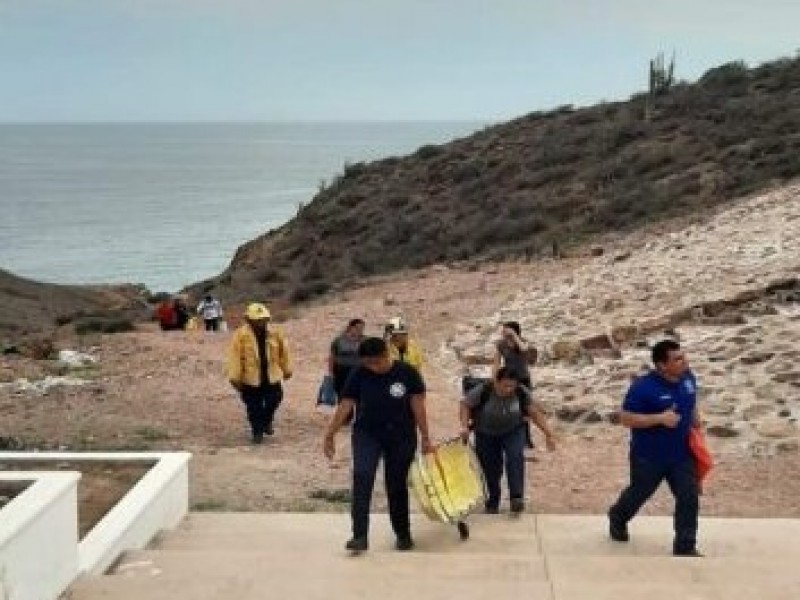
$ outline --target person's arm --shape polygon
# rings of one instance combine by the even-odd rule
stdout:
[[[631,412],[627,410],[622,410],[620,422],[624,426],[631,429],[646,429],[661,426],[672,428],[676,427],[680,419],[680,415],[673,409],[676,407],[672,407],[664,412],[653,414],[646,414]]]
[[[529,346],[527,342],[517,335],[515,331],[511,330],[511,335],[512,333],[513,340],[516,345],[519,352],[526,352]]]
[[[496,377],[497,373],[502,366],[502,356],[499,349],[496,346],[492,366],[492,380]]]
[[[284,375],[284,379],[289,380],[293,374],[292,371],[288,343],[283,335],[279,333],[279,365]]]
[[[466,404],[465,400],[459,401],[459,411],[460,433],[461,438],[465,441],[468,439],[470,431],[471,412],[471,408]]]
[[[550,451],[554,451],[556,447],[556,436],[550,427],[543,409],[542,409],[540,405],[531,399],[527,407],[526,414],[538,429],[541,431],[545,438],[546,448]]]
[[[323,451],[325,456],[330,460],[334,458],[336,449],[335,444],[335,437],[339,430],[346,424],[350,417],[355,406],[355,401],[351,398],[342,398],[339,403],[335,412],[326,430],[323,443]]]
[[[415,394],[411,397],[411,406],[416,426],[420,435],[421,449],[424,454],[433,452],[434,448],[430,438],[425,400],[425,393]]]
[[[229,382],[237,391],[241,390],[242,384],[242,371],[241,348],[241,336],[237,333],[233,335],[228,351],[226,366],[226,372]]]

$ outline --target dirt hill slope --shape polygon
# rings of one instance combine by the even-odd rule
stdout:
[[[442,146],[424,146],[411,156],[346,166],[343,174],[284,226],[242,246],[224,274],[189,288],[195,294],[213,290],[227,300],[242,300],[252,297],[301,301],[370,275],[465,259],[531,257],[559,253],[576,244],[678,215],[694,214],[800,175],[800,60],[783,60],[750,69],[736,62],[710,70],[695,84],[679,84],[657,99],[655,110],[645,111],[646,95],[636,95],[628,102],[607,103],[579,110],[565,107],[546,113],[534,113]]]

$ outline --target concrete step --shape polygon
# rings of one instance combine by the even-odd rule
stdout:
[[[800,521],[705,519],[701,521],[701,546],[708,556],[702,560],[670,557],[672,530],[671,518],[638,518],[631,526],[632,541],[627,544],[612,543],[607,537],[605,516],[556,516],[479,516],[471,519],[472,538],[461,543],[454,528],[415,517],[413,526],[418,549],[410,553],[396,553],[387,517],[378,514],[373,520],[370,552],[351,558],[342,548],[349,531],[349,518],[343,514],[236,514],[230,515],[192,514],[179,530],[151,549],[128,554],[113,574],[75,584],[70,600],[114,599],[119,600],[213,600],[230,597],[245,600],[283,595],[300,600],[341,598],[434,600],[455,598],[472,600],[525,597],[546,600],[617,600],[622,597],[639,597],[656,600],[797,600],[800,596]]]
[[[625,544],[611,543],[607,534],[608,522],[605,516],[565,516],[541,515],[536,518],[536,533],[540,539],[542,551],[549,555],[590,556],[659,556],[670,553],[673,533],[673,520],[666,517],[651,517],[635,519],[630,525],[631,542]],[[800,520],[782,519],[701,519],[697,545],[708,557],[733,557],[754,558],[796,556],[800,559]]]
[[[259,515],[235,514],[214,516],[192,514],[178,531],[164,537],[154,545],[157,549],[168,550],[193,549],[198,550],[224,548],[231,550],[242,549],[249,551],[268,552],[275,547],[275,540],[280,539],[280,549],[288,552],[303,551],[310,546],[318,547],[328,552],[340,550],[350,535],[350,523],[347,515]],[[469,520],[470,540],[462,542],[455,526],[430,521],[421,516],[414,518],[412,526],[417,553],[454,552],[460,553],[540,555],[540,545],[535,533],[536,523],[533,517],[513,518],[509,517],[475,518]],[[371,520],[371,547],[388,549],[394,545],[394,537],[386,515],[374,515]]]

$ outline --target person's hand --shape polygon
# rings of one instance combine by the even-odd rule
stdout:
[[[661,420],[662,425],[668,428],[675,428],[680,423],[681,417],[675,410],[675,404],[669,409],[660,414]]]
[[[421,450],[423,454],[431,454],[435,452],[435,447],[431,441],[429,437],[423,437],[421,440]]]
[[[460,430],[459,436],[464,444],[467,444],[469,440],[470,433],[470,429],[467,427],[462,427]]]
[[[546,449],[550,452],[554,452],[557,448],[557,439],[554,434],[550,433],[545,435],[545,443]]]
[[[335,439],[334,435],[330,433],[326,433],[323,443],[323,451],[325,456],[328,460],[332,460],[335,456],[336,450]]]

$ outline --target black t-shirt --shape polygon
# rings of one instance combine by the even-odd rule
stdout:
[[[411,396],[425,393],[425,385],[417,370],[403,362],[395,361],[389,371],[384,374],[377,374],[363,367],[356,368],[346,382],[341,397],[354,400],[356,404],[356,414],[354,428],[370,431],[400,430],[414,432],[415,424],[411,407]]]

